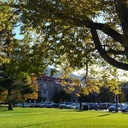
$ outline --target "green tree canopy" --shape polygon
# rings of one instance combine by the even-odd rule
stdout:
[[[43,42],[45,42],[44,46],[48,46],[53,50],[48,53],[53,56],[52,61],[56,61],[61,56],[66,53],[68,60],[72,66],[76,67],[80,67],[84,65],[88,56],[91,55],[91,59],[98,56],[97,51],[103,59],[113,66],[124,70],[128,70],[128,65],[127,61],[128,53],[128,42],[127,44],[128,36],[128,19],[127,15],[128,11],[128,4],[127,0],[40,0],[34,1],[36,0],[18,0],[8,4],[19,11],[19,18],[22,23],[21,28],[21,32],[24,34],[29,31],[30,33],[34,31],[38,35],[38,39],[39,39]]]

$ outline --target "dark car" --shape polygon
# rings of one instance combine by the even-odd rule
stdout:
[[[109,112],[116,111],[114,112],[118,111],[122,111],[122,110],[124,107],[124,105],[120,104],[115,105],[117,104],[115,104],[113,105],[108,108]]]
[[[99,103],[99,109],[102,110],[106,110],[108,108],[107,104],[103,103]]]
[[[99,109],[99,105],[96,103],[89,103],[88,105],[88,109],[91,110],[98,110]]]
[[[52,103],[51,106],[51,108],[59,108],[59,105],[61,104],[57,103]]]
[[[122,112],[128,112],[128,105],[126,106],[125,106],[122,108]]]

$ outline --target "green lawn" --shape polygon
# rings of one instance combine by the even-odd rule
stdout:
[[[59,109],[39,108],[14,108],[14,110],[12,111],[8,111],[7,108],[4,108],[0,107],[0,128],[128,128],[128,114],[124,114],[120,112],[118,113],[111,113],[103,111],[82,111],[63,109]]]

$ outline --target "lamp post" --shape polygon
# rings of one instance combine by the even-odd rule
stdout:
[[[116,87],[115,90],[115,100],[116,108],[116,112],[118,112],[118,106],[119,100],[119,96],[121,89],[120,87]]]
[[[119,95],[117,94],[115,94],[115,98],[116,108],[116,112],[118,112],[118,107],[119,99]]]

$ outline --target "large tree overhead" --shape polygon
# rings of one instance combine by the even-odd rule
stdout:
[[[115,67],[125,70],[128,70],[128,42],[127,44],[128,38],[128,0],[18,0],[9,4],[20,12],[19,18],[23,24],[21,25],[22,33],[24,33],[29,30],[34,31],[40,36],[40,40],[45,41],[51,48],[54,52],[48,53],[53,55],[55,59],[56,58],[66,53],[67,58],[69,58],[69,62],[74,66],[80,66],[84,65],[78,62],[85,62],[86,58],[89,53],[94,56],[97,55],[97,50],[102,58]]]

